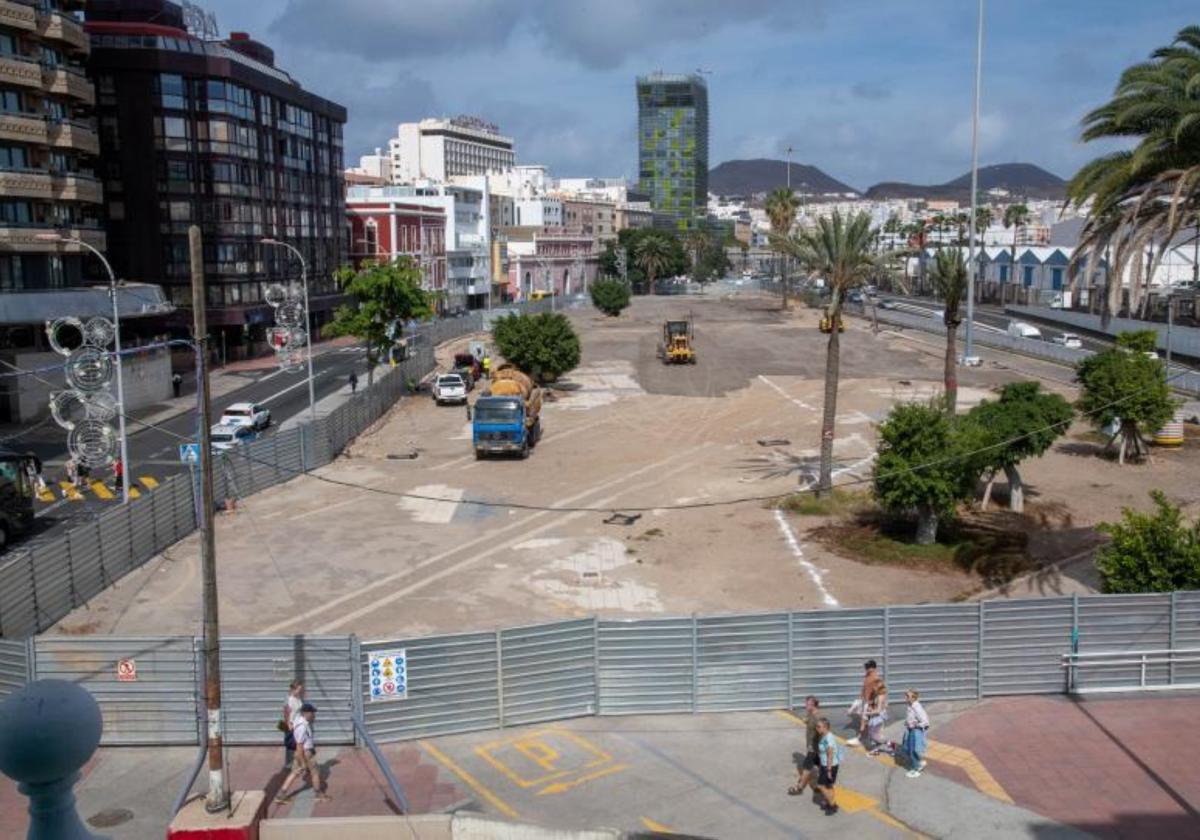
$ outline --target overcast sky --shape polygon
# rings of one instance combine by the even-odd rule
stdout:
[[[197,0],[216,14],[221,31],[247,30],[276,49],[277,63],[311,90],[348,106],[347,165],[393,136],[397,122],[468,112],[495,122],[516,139],[519,162],[548,164],[557,176],[633,176],[636,166],[634,76],[650,71],[710,71],[710,165],[733,158],[782,157],[791,144],[795,162],[810,163],[857,188],[883,180],[942,182],[968,170],[976,4],[968,0],[388,0]],[[1200,5],[1190,0],[990,0],[986,23],[981,163],[1032,162],[1064,177],[1103,148],[1078,144],[1078,119],[1108,96],[1122,68],[1144,58],[1188,23],[1200,23]]]

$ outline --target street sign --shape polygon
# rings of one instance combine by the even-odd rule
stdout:
[[[200,447],[198,443],[179,444],[179,456],[182,463],[195,465],[199,463],[200,457]]]
[[[379,701],[401,700],[407,698],[407,665],[406,650],[400,649],[389,651],[378,651],[370,653],[369,672],[370,697],[372,702]]]
[[[125,682],[137,682],[137,675],[136,662],[132,659],[121,659],[117,661],[116,672],[116,677],[118,681]]]

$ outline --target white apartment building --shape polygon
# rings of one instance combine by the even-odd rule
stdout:
[[[474,117],[461,116],[448,119],[430,118],[414,123],[399,124],[397,137],[390,139],[388,145],[392,184],[413,183],[423,179],[446,182],[456,176],[485,174],[490,170],[510,169],[515,164],[514,138],[501,135],[497,126]]]

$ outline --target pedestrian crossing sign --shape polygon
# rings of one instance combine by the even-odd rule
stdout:
[[[190,464],[198,464],[200,459],[200,448],[198,443],[179,444],[179,455],[181,463]]]
[[[372,702],[378,701],[401,700],[407,698],[407,664],[406,649],[386,651],[377,651],[369,654],[369,673],[370,697]]]

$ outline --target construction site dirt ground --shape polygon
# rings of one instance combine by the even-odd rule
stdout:
[[[583,344],[581,364],[552,389],[543,412],[544,437],[528,459],[474,459],[465,409],[435,406],[426,394],[404,399],[333,464],[245,499],[216,519],[222,631],[230,633],[357,633],[366,639],[471,630],[589,615],[628,617],[944,601],[979,591],[986,582],[969,569],[868,565],[829,550],[810,533],[826,520],[776,511],[769,501],[815,479],[827,338],[816,329],[817,313],[801,306],[783,314],[776,300],[756,295],[637,299],[620,318],[606,318],[588,307],[570,310]],[[1156,454],[1151,464],[1119,466],[1102,457],[1079,423],[1046,457],[1024,465],[1031,516],[999,525],[1031,532],[1029,550],[1036,564],[1066,563],[1013,588],[1016,595],[1088,590],[1095,522],[1118,517],[1122,505],[1148,507],[1152,487],[1194,508],[1196,458],[1193,449]],[[865,487],[871,475],[876,425],[897,401],[927,399],[941,389],[943,343],[936,334],[872,330],[868,321],[851,319],[842,338],[835,463],[836,483]],[[194,633],[200,626],[199,542],[194,534],[64,618],[55,630],[64,633]],[[966,408],[1004,382],[1032,377],[1072,398],[1071,370],[983,349],[983,366],[960,370],[960,408]],[[663,319],[694,316],[698,364],[665,367],[654,352]]]

